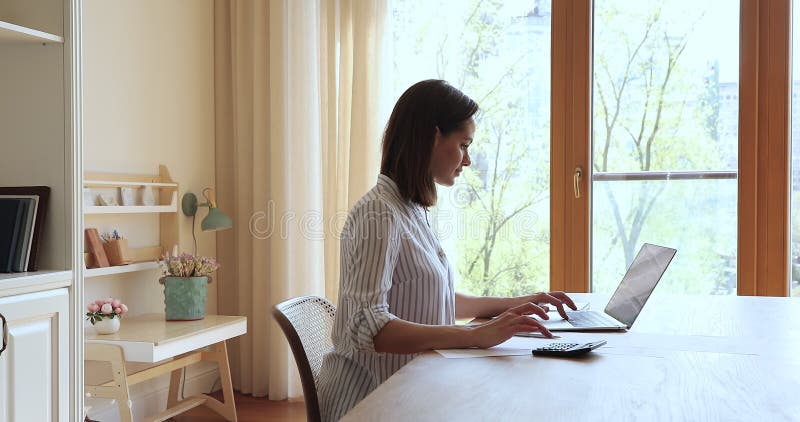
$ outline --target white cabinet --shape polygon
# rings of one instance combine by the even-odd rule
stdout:
[[[7,347],[0,357],[0,422],[46,421],[67,421],[69,409],[69,294],[66,288],[41,292],[17,295],[0,298],[0,312],[7,321]]]
[[[82,211],[79,199],[82,168],[80,58],[81,54],[80,31],[81,0],[0,0],[0,186],[49,186],[50,194],[38,255],[38,271],[0,274],[0,312],[8,322],[9,346],[0,357],[0,422],[83,421],[82,346],[83,342],[82,293]]]

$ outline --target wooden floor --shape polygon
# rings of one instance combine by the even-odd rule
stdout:
[[[305,422],[305,403],[301,401],[271,401],[265,398],[255,398],[251,396],[235,393],[238,422]],[[204,406],[200,406],[172,419],[182,422],[221,422],[225,419]],[[221,399],[221,394],[218,392],[212,395]]]

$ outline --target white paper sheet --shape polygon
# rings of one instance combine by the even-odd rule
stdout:
[[[472,358],[498,356],[522,356],[526,355],[530,356],[532,349],[558,340],[549,339],[525,338],[513,337],[503,343],[488,349],[452,349],[434,350],[445,358]]]
[[[496,356],[514,356],[531,355],[531,349],[519,349],[500,346],[487,349],[452,349],[434,350],[444,357],[450,359],[487,357]]]

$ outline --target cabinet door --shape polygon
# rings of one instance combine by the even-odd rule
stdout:
[[[8,339],[7,348],[0,356],[0,422],[42,421],[67,421],[69,409],[68,395],[69,391],[69,325],[69,306],[67,288],[48,291],[0,298],[0,312],[7,321]]]

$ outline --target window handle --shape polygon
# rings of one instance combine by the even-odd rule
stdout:
[[[8,341],[8,337],[7,322],[5,317],[1,314],[0,313],[0,318],[2,321],[2,346],[0,349],[0,356],[6,350]]]
[[[580,183],[582,176],[582,170],[579,166],[575,168],[573,178],[573,182],[574,192],[575,198],[580,198],[581,196],[580,187]]]

